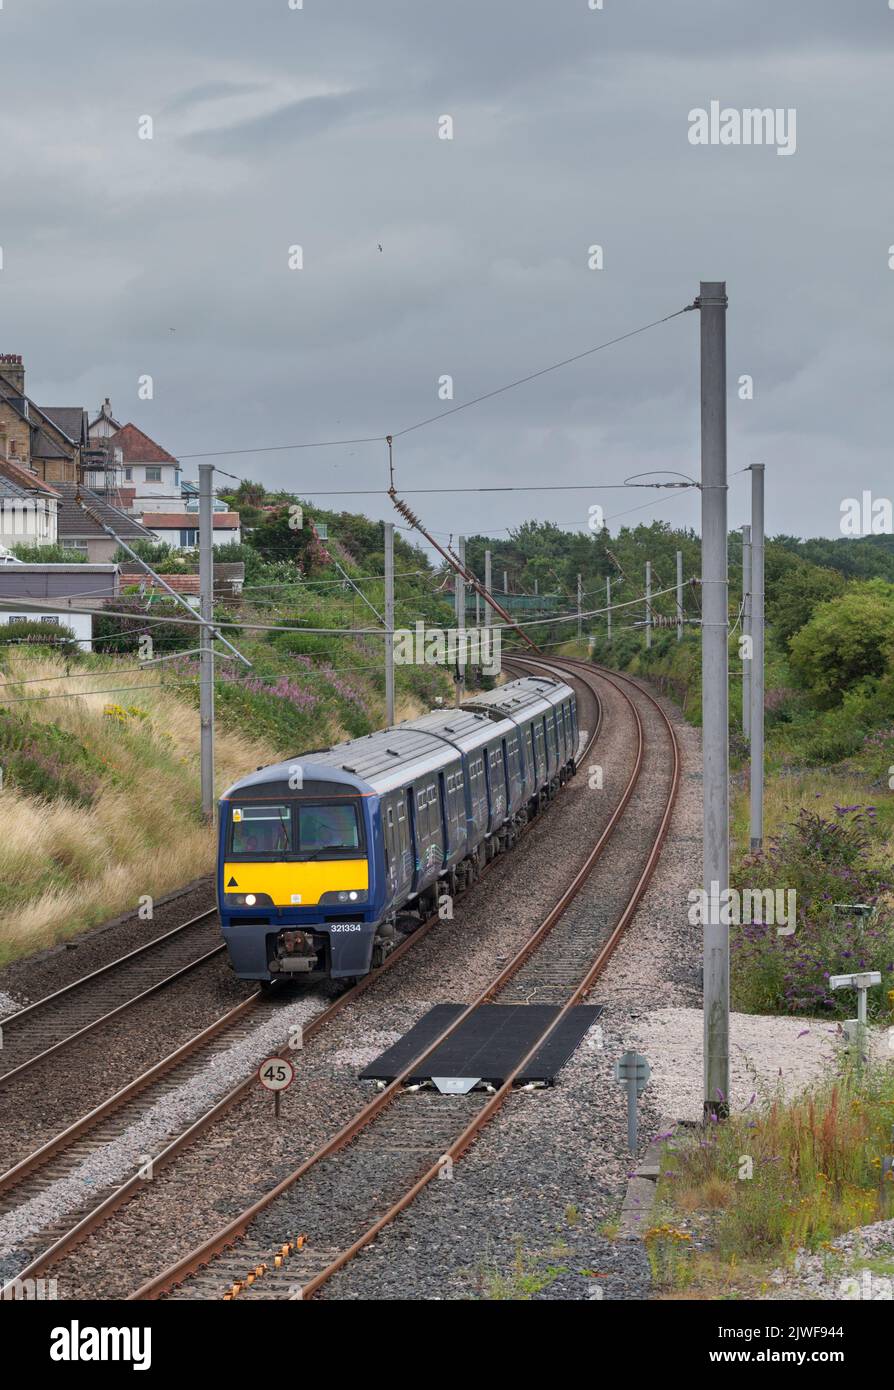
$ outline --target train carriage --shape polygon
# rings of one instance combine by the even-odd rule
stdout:
[[[483,862],[513,843],[518,829],[573,768],[576,719],[573,692],[561,682],[527,677],[469,702],[457,710],[440,710],[386,730],[259,770],[230,787],[220,800],[218,896],[223,935],[233,967],[242,978],[269,982],[278,978],[356,978],[381,962],[395,944],[398,914],[415,913],[420,920],[437,906],[439,893],[460,891],[474,881]]]

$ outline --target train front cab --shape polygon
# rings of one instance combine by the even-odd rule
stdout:
[[[309,981],[324,977],[351,978],[369,971],[382,904],[382,830],[377,796],[333,779],[334,770],[326,768],[326,782],[305,779],[300,792],[289,788],[287,780],[233,787],[220,801],[218,895],[222,932],[235,972],[242,978],[265,981],[288,977]]]

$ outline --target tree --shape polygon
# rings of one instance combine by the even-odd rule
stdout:
[[[775,576],[773,586],[768,586],[767,616],[781,644],[787,646],[796,633],[807,623],[821,604],[842,594],[845,588],[845,580],[839,572],[802,562],[798,562],[782,576]]]
[[[812,618],[790,639],[791,667],[799,682],[810,691],[821,707],[839,705],[847,691],[866,678],[883,676],[894,664],[894,587],[882,579],[850,584],[843,594],[819,605]]]

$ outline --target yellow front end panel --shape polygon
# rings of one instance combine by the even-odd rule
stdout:
[[[223,880],[225,893],[267,894],[276,906],[305,906],[317,904],[323,893],[369,889],[368,861],[364,858],[354,860],[289,862],[267,863],[236,862],[225,863]]]

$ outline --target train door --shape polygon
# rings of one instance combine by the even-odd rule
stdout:
[[[533,721],[527,725],[525,732],[526,772],[526,792],[529,799],[534,796],[538,785],[537,762],[537,757],[535,745],[534,726]]]
[[[399,868],[398,872],[399,886],[402,891],[408,889],[412,881],[413,861],[410,820],[408,814],[408,800],[406,794],[400,792],[396,799],[396,823],[395,827],[397,843],[399,854]]]
[[[555,708],[551,707],[545,716],[547,758],[548,774],[549,778],[555,776],[558,770],[558,737]]]
[[[506,794],[505,777],[501,742],[489,746],[486,752],[488,791],[488,797],[490,812],[490,828],[493,832],[502,824],[506,817]]]
[[[447,856],[442,809],[442,798],[439,792],[438,777],[426,786],[426,799],[428,822],[429,851],[431,867],[439,872]]]
[[[382,806],[386,891],[386,897],[389,901],[394,898],[398,886],[400,871],[400,851],[398,841],[396,818],[396,798],[390,797]]]
[[[449,859],[455,848],[453,830],[450,819],[450,810],[447,795],[447,788],[444,772],[439,772],[437,779],[437,809],[441,827],[441,835],[443,846],[443,854],[445,862]]]

